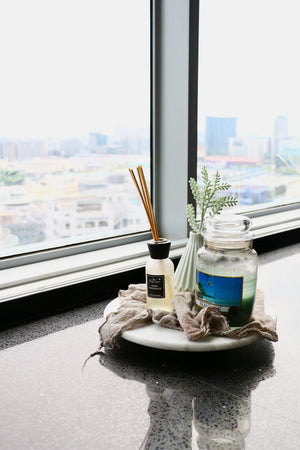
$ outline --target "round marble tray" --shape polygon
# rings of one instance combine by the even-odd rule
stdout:
[[[220,337],[208,336],[197,342],[189,341],[183,331],[174,330],[161,327],[155,324],[149,324],[136,329],[126,331],[122,333],[122,338],[128,341],[149,347],[168,350],[198,352],[217,351],[231,349],[241,347],[258,341],[262,339],[259,335],[253,335],[240,339],[235,339],[227,337]],[[104,311],[104,317],[106,317],[109,313],[117,311],[119,304],[118,298],[110,302],[106,307]]]

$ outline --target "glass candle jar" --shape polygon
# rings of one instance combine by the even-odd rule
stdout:
[[[248,322],[251,316],[255,298],[257,277],[258,258],[256,252],[252,247],[254,237],[250,231],[251,223],[250,219],[245,216],[224,214],[210,217],[205,221],[205,231],[203,232],[204,244],[197,253],[196,272],[197,289],[195,298],[196,306],[198,310],[209,305],[218,307],[221,313],[226,316],[231,326],[241,326]]]

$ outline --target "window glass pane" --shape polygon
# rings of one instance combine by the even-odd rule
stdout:
[[[203,165],[212,173],[219,169],[224,180],[232,185],[231,193],[236,195],[239,201],[239,207],[248,210],[300,201],[300,127],[298,106],[300,102],[300,92],[299,88],[300,68],[297,55],[300,30],[298,23],[298,4],[293,0],[201,0],[200,5],[199,50],[199,95],[198,118],[198,179]]]
[[[146,217],[127,168],[142,164],[149,184],[150,164],[150,14],[149,0],[0,0],[0,54],[1,62],[0,85],[0,255],[3,256],[142,231],[149,228]]]

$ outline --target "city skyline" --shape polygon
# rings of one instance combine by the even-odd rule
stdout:
[[[86,141],[89,141],[91,135],[102,135],[108,137],[116,137],[137,135],[145,137],[149,137],[150,133],[150,125],[148,126],[143,124],[139,125],[135,124],[127,125],[118,124],[113,126],[112,126],[110,131],[105,131],[102,127],[94,128],[87,127],[88,131],[84,134],[76,134],[61,136],[53,136],[47,135],[43,137],[35,136],[31,136],[1,135],[1,128],[0,131],[0,142],[11,141],[49,141],[62,140],[60,141],[75,139]],[[207,119],[211,118],[214,119],[233,119],[235,122],[235,130],[236,128],[235,136],[255,137],[272,138],[275,136],[276,121],[279,119],[284,119],[287,123],[288,132],[284,137],[300,137],[300,127],[297,133],[290,132],[290,121],[287,115],[280,114],[274,116],[274,119],[270,128],[270,134],[261,135],[256,133],[241,133],[239,125],[239,119],[237,116],[213,115],[209,115],[202,118],[205,125],[201,131],[198,127],[198,134],[205,135],[207,128]]]

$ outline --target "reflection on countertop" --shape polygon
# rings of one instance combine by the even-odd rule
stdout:
[[[171,353],[168,357],[165,352],[145,350],[126,343],[104,355],[100,355],[99,362],[119,377],[144,383],[149,399],[148,412],[150,419],[150,425],[142,445],[146,449],[164,448],[169,449],[177,448],[208,449],[214,448],[231,449],[245,448],[245,439],[250,431],[251,415],[251,393],[260,382],[273,376],[276,372],[273,366],[274,352],[273,345],[264,341],[244,349],[216,353],[190,354]]]
[[[0,372],[1,370],[0,448],[4,450],[49,449],[168,449],[281,449],[299,449],[300,435],[300,378],[299,330],[300,254],[293,252],[269,261],[264,260],[259,269],[259,286],[264,290],[267,306],[277,315],[279,342],[271,343],[263,340],[241,348],[217,352],[197,353],[176,352],[152,349],[121,340],[120,345],[88,360],[86,366],[82,369],[85,358],[98,347],[98,326],[104,305],[86,308],[87,319],[78,324],[78,319],[70,314],[47,320],[1,332]],[[54,331],[46,334],[47,325]],[[77,313],[84,316],[84,308]]]

